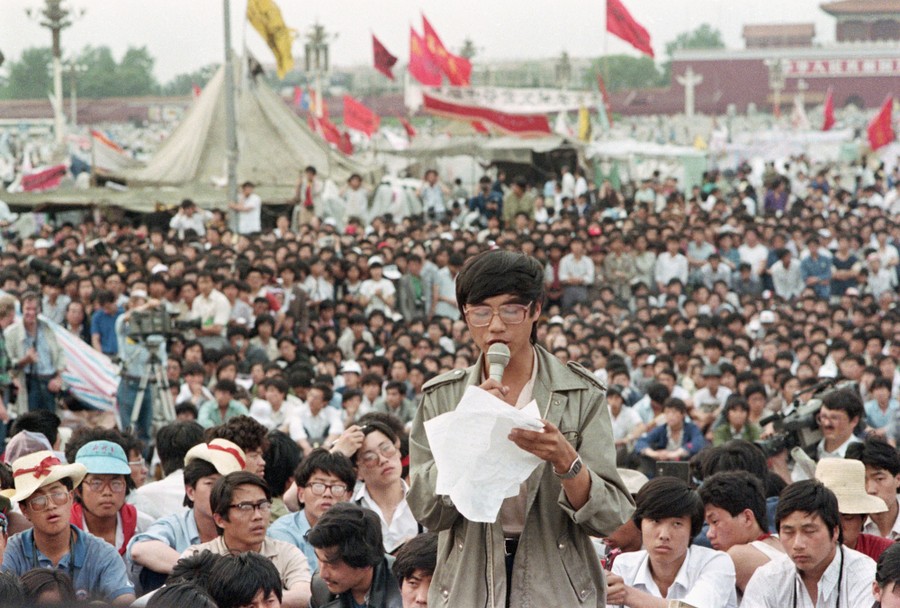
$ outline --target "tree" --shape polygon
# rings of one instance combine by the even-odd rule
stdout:
[[[118,96],[137,96],[153,94],[159,89],[158,84],[153,75],[154,60],[150,55],[146,47],[135,48],[129,47],[117,68],[117,76],[119,83]]]
[[[671,78],[671,63],[673,54],[676,50],[687,49],[710,49],[725,48],[721,32],[708,24],[704,23],[691,32],[684,32],[680,34],[673,40],[666,44],[665,49],[668,60],[663,63],[662,68],[665,82],[669,82]]]
[[[99,98],[119,95],[117,65],[109,47],[104,46],[98,47],[86,46],[77,57],[78,63],[84,66],[85,72],[78,77],[78,96],[88,98]]]
[[[595,73],[600,73],[609,92],[625,89],[639,89],[656,87],[662,84],[661,74],[652,58],[647,56],[635,57],[628,55],[613,55],[593,60],[593,68],[586,77],[586,85],[592,88],[595,84]]]
[[[209,64],[199,69],[189,73],[185,73],[177,75],[162,87],[162,94],[169,96],[181,96],[191,94],[194,85],[204,87],[215,73],[219,66],[218,64]]]
[[[9,63],[9,75],[6,85],[0,92],[0,96],[9,99],[46,99],[53,88],[50,67],[52,60],[52,52],[49,47],[32,48],[23,51],[20,60]]]

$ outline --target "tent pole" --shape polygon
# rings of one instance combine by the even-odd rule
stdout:
[[[238,156],[236,130],[235,109],[234,74],[231,37],[230,0],[223,0],[225,55],[224,65],[225,77],[225,113],[227,157],[227,194],[229,203],[237,202],[237,166]],[[236,216],[231,220],[236,223]]]

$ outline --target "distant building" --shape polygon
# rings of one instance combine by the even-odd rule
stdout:
[[[895,41],[900,40],[900,0],[840,0],[821,4],[822,10],[836,18],[836,41],[841,42],[882,41]]]
[[[795,24],[763,24],[743,25],[743,38],[748,49],[758,48],[801,47],[811,47],[815,33],[815,25],[811,23],[799,23]]]

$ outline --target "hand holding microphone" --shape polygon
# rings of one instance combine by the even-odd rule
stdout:
[[[489,348],[485,355],[489,365],[488,379],[480,387],[489,392],[496,391],[496,396],[503,399],[508,391],[508,387],[503,386],[502,379],[504,371],[510,360],[510,352],[508,346],[502,343],[494,343]]]

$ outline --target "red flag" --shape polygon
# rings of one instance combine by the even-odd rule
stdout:
[[[895,134],[892,125],[892,111],[893,101],[892,96],[889,95],[874,118],[869,123],[867,129],[868,138],[870,147],[873,151],[893,142],[895,138]]]
[[[194,99],[198,98],[201,94],[202,90],[200,86],[196,84],[192,84],[192,94]]]
[[[397,61],[397,57],[392,55],[377,38],[372,34],[374,57],[374,68],[392,80],[394,80],[394,76],[391,70]]]
[[[471,124],[477,133],[484,134],[489,134],[489,129],[485,126],[483,122],[479,121],[472,121]]]
[[[410,31],[410,57],[408,68],[411,75],[422,84],[428,86],[439,86],[441,83],[441,72],[434,59],[428,51],[423,38],[417,34],[411,26]]]
[[[472,65],[467,59],[450,53],[445,47],[434,29],[423,14],[423,36],[427,50],[432,56],[442,72],[448,79],[452,85],[461,86],[470,86]]]
[[[292,103],[295,108],[300,108],[302,104],[302,90],[300,86],[295,86],[293,90],[293,98]]]
[[[344,123],[347,128],[354,129],[362,132],[371,137],[374,132],[378,129],[380,122],[380,117],[366,106],[349,95],[345,95],[343,99],[344,119]]]
[[[824,104],[824,116],[822,130],[827,131],[833,127],[835,123],[833,93],[833,89],[829,86]]]
[[[613,124],[613,116],[608,93],[602,75],[598,73],[597,75],[598,87],[602,97],[602,101],[606,114],[606,119],[610,128]]]
[[[67,171],[65,164],[60,164],[45,168],[30,174],[21,176],[21,187],[23,192],[41,192],[58,188]]]
[[[416,136],[416,131],[412,124],[406,119],[402,117],[399,119],[407,134],[410,141]]]
[[[650,41],[650,36],[646,29],[633,18],[620,0],[607,0],[606,21],[607,31],[627,42],[640,51],[654,58],[654,53]]]
[[[550,134],[551,130],[549,123],[545,114],[512,114],[480,106],[468,104],[458,101],[432,95],[427,93],[423,95],[424,109],[429,113],[454,119],[469,121],[479,121],[507,134],[523,136],[532,136]]]

